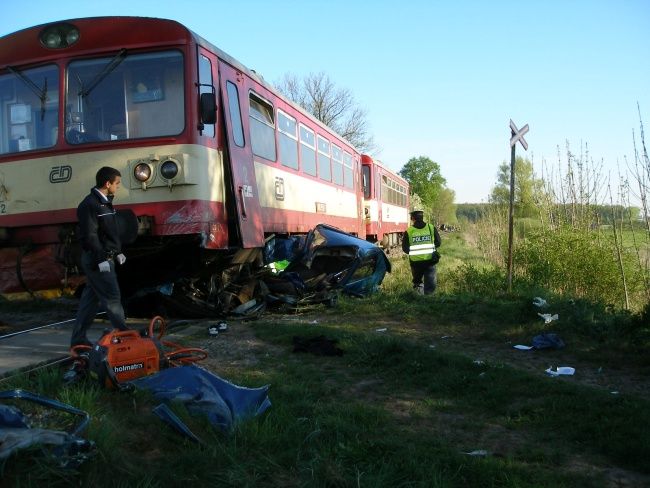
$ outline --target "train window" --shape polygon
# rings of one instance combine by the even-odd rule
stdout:
[[[346,152],[343,153],[344,173],[344,183],[345,187],[352,189],[354,188],[353,173],[353,162],[352,155]]]
[[[142,54],[129,54],[124,50],[113,56],[74,61],[69,64],[67,70],[66,105],[65,109],[66,139],[70,144],[177,135],[184,131],[185,123],[183,54],[177,50]]]
[[[375,177],[374,181],[376,182],[375,189],[375,194],[376,192],[375,198],[381,200],[382,195],[383,191],[383,185],[379,185],[380,177],[380,172],[377,170],[375,173]]]
[[[296,120],[278,109],[278,122],[280,153],[280,159],[283,165],[298,170],[298,158],[297,125]]]
[[[332,180],[331,170],[330,153],[330,142],[320,136],[317,136],[318,146],[318,169],[319,177],[324,180],[328,181]]]
[[[57,66],[52,65],[23,70],[12,69],[10,73],[0,76],[0,154],[39,149],[53,146],[56,142],[58,137],[59,93],[59,71]],[[36,92],[45,95],[42,100]]]
[[[362,168],[363,180],[363,184],[364,198],[369,199],[371,198],[371,186],[370,177],[371,179],[370,172],[370,167],[363,164]]]
[[[301,154],[300,154],[302,169],[305,173],[314,176],[317,174],[315,142],[315,133],[301,124],[300,127],[300,146]]]
[[[199,60],[199,93],[211,93],[213,85],[212,68],[211,62],[205,55],[200,55]],[[204,124],[202,132],[204,136],[213,137],[215,136],[215,124]]]
[[[227,87],[230,120],[232,126],[233,138],[236,145],[243,148],[245,144],[244,139],[239,100],[239,96],[237,86],[228,80],[226,83]]]
[[[342,186],[344,180],[343,171],[342,154],[342,150],[336,145],[332,144],[332,178],[333,182],[337,184]]]
[[[251,144],[253,153],[268,160],[272,161],[276,161],[275,130],[273,108],[271,104],[255,94],[251,92],[249,97],[250,107],[249,115],[250,121]]]
[[[382,175],[382,201],[389,203],[393,203],[393,191],[391,187],[392,182],[386,175]]]

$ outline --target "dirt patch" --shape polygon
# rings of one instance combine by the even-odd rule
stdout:
[[[260,362],[260,358],[280,355],[284,350],[280,347],[272,345],[262,341],[257,338],[251,325],[245,322],[228,322],[228,330],[217,335],[210,335],[208,331],[209,327],[214,325],[216,321],[199,321],[194,324],[200,332],[195,334],[191,338],[191,346],[202,348],[208,352],[208,358],[201,362],[203,366],[219,375],[223,375],[234,369],[252,369]]]

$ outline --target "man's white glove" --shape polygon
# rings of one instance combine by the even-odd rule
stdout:
[[[107,261],[103,261],[98,264],[99,271],[103,273],[104,272],[110,272],[110,263]]]
[[[119,265],[123,265],[126,261],[126,256],[123,254],[121,253],[116,256],[117,261]]]

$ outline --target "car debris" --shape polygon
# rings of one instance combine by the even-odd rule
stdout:
[[[532,346],[524,345],[518,345],[512,346],[516,349],[521,350],[529,350],[534,349],[538,350],[551,349],[555,349],[557,350],[562,349],[566,346],[564,342],[556,333],[547,332],[534,336],[532,340]]]
[[[462,453],[469,456],[478,457],[486,457],[488,456],[488,452],[489,451],[480,449],[481,450],[475,450],[468,452],[464,452]]]
[[[543,313],[538,313],[538,317],[539,316],[543,319],[545,324],[548,324],[559,319],[559,315],[557,314],[553,314],[553,315],[549,313],[541,314]]]
[[[535,297],[533,300],[533,305],[539,308],[544,308],[548,306],[548,302],[543,298],[539,297]]]
[[[546,373],[554,377],[564,375],[574,375],[575,371],[575,368],[567,366],[562,366],[564,367],[558,367],[554,370],[553,371],[553,367],[549,367],[549,368],[545,370]]]
[[[43,446],[43,453],[55,459],[58,465],[65,469],[74,469],[95,454],[95,446],[94,442],[81,438],[81,434],[89,424],[90,418],[88,413],[58,401],[20,389],[0,391],[0,400],[23,400],[76,416],[82,419],[71,432],[40,428],[32,428],[26,415],[15,406],[0,404],[0,460],[5,460],[18,451],[35,446]]]
[[[303,309],[316,305],[336,306],[340,294],[357,297],[364,297],[377,291],[387,272],[391,272],[391,264],[383,250],[375,244],[356,237],[332,226],[320,223],[305,235],[293,236],[273,236],[268,238],[264,248],[239,250],[236,255],[220,273],[207,274],[191,280],[184,278],[172,283],[160,283],[143,290],[132,293],[134,300],[152,302],[151,297],[155,296],[171,311],[177,311],[187,317],[231,317],[243,319],[255,318],[270,308],[282,311]]]

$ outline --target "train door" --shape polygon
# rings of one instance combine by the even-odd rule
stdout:
[[[221,101],[225,122],[225,130],[228,155],[227,161],[232,177],[232,181],[235,204],[233,208],[236,212],[236,217],[241,237],[241,245],[245,248],[262,247],[264,243],[264,234],[262,225],[261,210],[255,173],[252,150],[249,138],[247,100],[248,102],[248,80],[242,72],[219,60],[219,66]]]
[[[360,238],[365,239],[366,235],[366,222],[364,210],[364,196],[365,192],[363,182],[361,176],[361,164],[358,156],[354,155],[353,159],[354,171],[354,181],[353,185],[356,193],[357,207],[357,236]]]
[[[382,175],[378,167],[376,167],[375,174],[374,196],[377,202],[378,210],[377,235],[377,239],[380,240],[383,235],[382,227],[383,215],[383,182]]]

